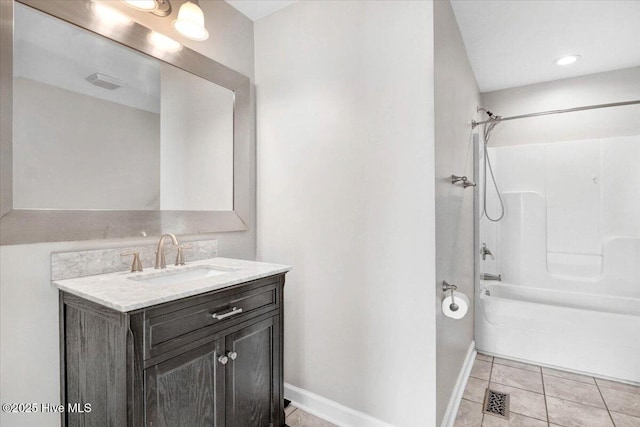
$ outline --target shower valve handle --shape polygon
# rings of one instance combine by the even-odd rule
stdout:
[[[462,182],[463,188],[471,187],[475,187],[476,183],[469,181],[467,177],[463,176],[451,175],[451,183],[454,184],[460,182]]]

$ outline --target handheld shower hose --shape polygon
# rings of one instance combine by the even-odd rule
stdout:
[[[505,207],[496,181],[487,149],[491,133],[495,127],[500,122],[496,121],[490,121],[489,123],[485,123],[483,129],[484,144],[483,151],[484,168],[483,169],[483,206],[481,216],[486,217],[489,221],[498,222],[505,216]],[[487,211],[487,170],[489,170],[493,184],[495,190],[500,204],[500,215],[496,218],[492,218]],[[493,120],[502,118],[483,108],[478,108],[478,111],[484,111],[489,116],[489,120]]]

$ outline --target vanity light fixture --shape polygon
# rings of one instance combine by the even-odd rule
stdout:
[[[151,31],[147,37],[149,42],[157,48],[164,51],[172,52],[176,52],[182,49],[182,45],[178,42],[169,37],[157,32]]]
[[[577,54],[570,54],[572,55],[567,55],[559,58],[554,61],[555,64],[561,66],[573,64],[581,58],[581,55]]]
[[[204,14],[199,5],[199,0],[188,0],[180,6],[177,19],[172,22],[173,28],[183,36],[191,40],[202,41],[208,39],[209,34],[204,25]],[[169,16],[172,10],[171,5],[169,0],[121,0],[131,7],[136,9],[153,13],[159,16]]]
[[[209,34],[204,25],[204,15],[196,0],[193,1],[188,1],[181,5],[178,15],[178,18],[172,22],[174,29],[187,38],[192,40],[201,41],[208,39]]]
[[[122,1],[131,7],[132,7],[136,9],[146,11],[150,11],[154,10],[157,6],[155,1],[153,0],[124,0]]]
[[[143,11],[150,12],[156,15],[163,17],[170,16],[172,9],[169,0],[121,0],[126,4],[131,7],[138,10]]]
[[[106,6],[102,3],[93,2],[91,5],[92,9],[97,16],[103,21],[110,24],[123,25],[131,25],[134,21],[126,15],[110,7]]]

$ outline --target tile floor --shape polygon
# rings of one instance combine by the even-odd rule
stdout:
[[[640,387],[600,379],[490,356],[478,354],[473,366],[456,419],[455,427],[593,427],[640,427]],[[485,390],[487,386],[496,391],[510,393],[510,419],[507,420],[481,412]]]
[[[338,427],[333,424],[306,412],[290,404],[285,410],[286,421],[286,425],[290,427]]]

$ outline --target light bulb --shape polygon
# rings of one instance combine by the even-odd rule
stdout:
[[[172,25],[176,30],[185,37],[194,40],[201,41],[206,40],[209,36],[208,32],[204,26],[204,15],[199,6],[189,1],[188,1],[180,7],[177,20],[173,21]]]
[[[140,10],[149,11],[156,9],[157,5],[155,1],[156,0],[122,0],[123,2],[132,7]]]
[[[133,20],[124,14],[101,3],[92,3],[92,8],[95,14],[99,16],[102,21],[107,23],[114,24],[129,25],[133,23]]]
[[[178,42],[162,34],[155,32],[151,32],[148,36],[149,42],[157,48],[161,50],[170,52],[174,52],[178,51],[182,49],[182,45]]]

